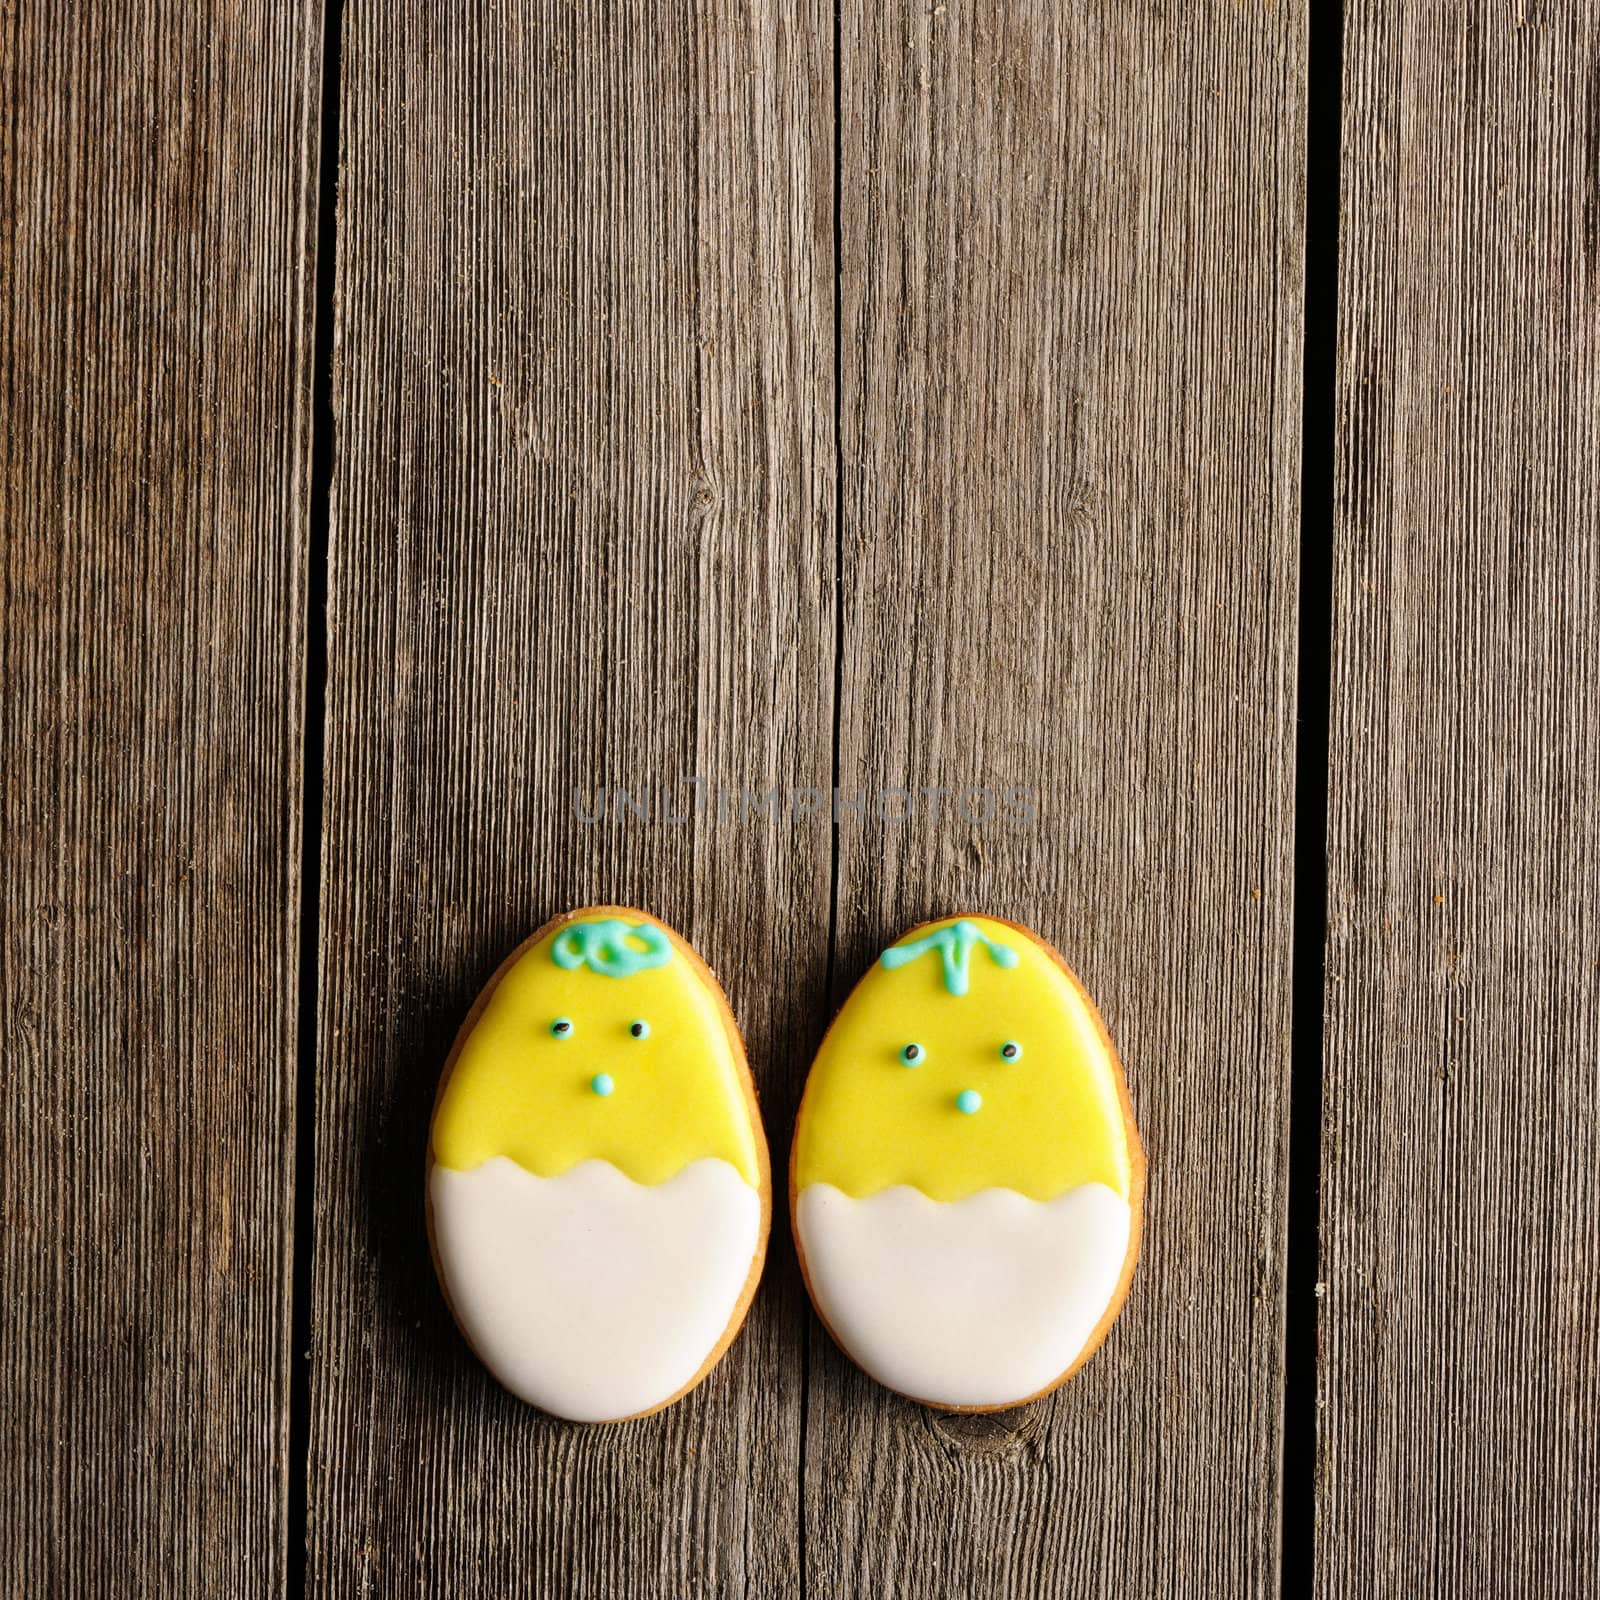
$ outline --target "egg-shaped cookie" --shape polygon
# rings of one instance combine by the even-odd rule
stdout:
[[[634,909],[605,906],[575,911],[544,926],[500,967],[467,1016],[443,1071],[432,1120],[426,1179],[429,1228],[439,1277],[455,1319],[477,1355],[508,1390],[551,1414],[576,1421],[609,1421],[647,1414],[676,1400],[710,1373],[741,1325],[760,1274],[770,1222],[770,1172],[757,1103],[739,1032],[716,980],[689,945],[658,920]]]
[[[993,1410],[1041,1397],[1069,1377],[1103,1340],[1128,1291],[1138,1250],[1145,1165],[1120,1064],[1094,1005],[1056,952],[1028,929],[996,919],[965,915],[918,926],[885,952],[854,989],[823,1040],[805,1087],[791,1159],[791,1209],[804,1278],[819,1316],[846,1353],[878,1382],[925,1404],[952,1410]]]

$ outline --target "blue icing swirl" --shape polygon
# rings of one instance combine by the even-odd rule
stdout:
[[[606,919],[598,921],[571,924],[561,930],[552,943],[552,960],[569,972],[585,965],[599,975],[621,978],[666,965],[671,959],[671,941],[662,930],[648,923],[629,925],[619,919]]]
[[[964,996],[969,986],[969,958],[974,945],[982,943],[994,963],[1004,969],[1014,968],[1020,959],[1017,950],[989,938],[970,920],[963,918],[907,944],[893,947],[883,952],[880,961],[884,969],[895,970],[931,951],[937,950],[942,960],[945,987],[952,996]]]

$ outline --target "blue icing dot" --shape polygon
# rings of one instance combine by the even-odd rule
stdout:
[[[593,1078],[590,1086],[595,1094],[602,1097],[610,1096],[616,1086],[611,1076],[601,1072]]]
[[[899,1052],[899,1060],[907,1067],[919,1067],[925,1058],[925,1052],[922,1046],[916,1043],[907,1043]]]
[[[1015,1041],[1007,1041],[1001,1047],[999,1053],[1002,1059],[1012,1063],[1022,1058],[1023,1049],[1020,1043]]]
[[[956,1098],[957,1109],[964,1114],[970,1115],[976,1113],[982,1106],[982,1096],[976,1091],[969,1088],[960,1092]]]
[[[643,1039],[649,1037],[651,1032],[650,1024],[641,1018],[630,1023],[629,1032],[634,1039]]]

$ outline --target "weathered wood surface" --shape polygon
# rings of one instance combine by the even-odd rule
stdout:
[[[1151,1163],[1145,1252],[1124,1317],[1086,1370],[1049,1400],[998,1418],[943,1420],[863,1379],[816,1328],[811,1340],[806,1476],[809,1595],[1262,1595],[1276,1593],[1289,1023],[1304,80],[1302,20],[1287,8],[1157,16],[1053,6],[881,8],[852,2],[842,11],[842,787],[907,787],[923,796],[917,821],[841,827],[836,1001],[884,943],[917,919],[969,907],[1025,920],[1056,943],[1096,996],[1123,1057]],[[1037,820],[964,823],[959,790],[1029,790]],[[933,821],[929,788],[953,791]]]
[[[1325,1595],[1579,1596],[1594,1593],[1595,1512],[1600,1505],[1600,1177],[1595,1160],[1600,1048],[1600,722],[1600,527],[1600,314],[1600,18],[1582,3],[1515,10],[1438,3],[1406,9],[1360,4],[1346,17],[1339,395],[1339,495],[1334,596],[1325,1083],[1319,1589]]]
[[[309,4],[7,7],[0,23],[0,608],[3,938],[0,1215],[4,1220],[0,1384],[0,1590],[20,1596],[281,1595],[287,1580],[288,1400],[302,723],[319,17]]]
[[[816,6],[584,7],[521,0],[488,11],[421,1],[345,8],[335,407],[339,446],[332,512],[316,1198],[310,1589],[322,1595],[789,1595],[798,1593],[803,1294],[781,1229],[748,1325],[703,1388],[662,1414],[609,1428],[577,1428],[542,1417],[500,1391],[457,1336],[433,1279],[422,1213],[422,1161],[435,1082],[457,1022],[503,955],[555,910],[602,900],[641,904],[680,928],[718,972],[745,1029],[779,1172],[825,989],[831,840],[825,821],[639,821],[615,809],[618,786],[684,812],[698,777],[703,791],[829,783],[834,662],[830,31]],[[573,793],[590,812],[612,790],[605,821],[580,822]]]
[[[5,1095],[0,1098],[0,1549],[20,1594],[296,1593],[295,1480],[309,1478],[308,1592],[331,1595],[1267,1595],[1279,1590],[1305,23],[1292,7],[1159,16],[1112,8],[845,5],[836,42],[829,9],[404,5],[345,6],[313,1233],[292,1239],[315,168],[321,16],[310,8],[154,4],[0,19],[0,631]],[[1600,1493],[1600,1180],[1593,1157],[1600,1100],[1600,722],[1598,20],[1566,0],[1544,10],[1346,8],[1315,1570],[1321,1595],[1587,1595]],[[808,1311],[781,1218],[751,1323],[705,1388],[661,1416],[607,1431],[566,1428],[508,1400],[464,1350],[435,1288],[421,1216],[421,1162],[435,1078],[458,1019],[501,955],[555,909],[600,897],[639,901],[678,925],[720,972],[748,1034],[780,1178],[801,1080],[830,1010],[883,943],[917,918],[971,905],[1037,925],[1087,980],[1122,1051],[1152,1165],[1145,1256],[1125,1315],[1088,1369],[1047,1403],[994,1418],[944,1419],[888,1395],[850,1368]],[[290,1293],[294,1249],[314,1251],[309,1461],[290,1460]],[[748,816],[740,790],[826,790],[835,779],[862,813]],[[911,821],[875,817],[887,790],[913,791]]]

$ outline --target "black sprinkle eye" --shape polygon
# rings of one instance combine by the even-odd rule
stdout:
[[[642,1039],[648,1037],[651,1031],[649,1023],[642,1019],[631,1022],[629,1029],[630,1035],[636,1039]]]
[[[567,1039],[572,1035],[574,1026],[571,1020],[563,1017],[554,1020],[550,1026],[550,1034],[557,1039]]]
[[[1014,1062],[1021,1058],[1023,1052],[1020,1044],[1014,1041],[1008,1041],[1002,1045],[999,1053],[1002,1059],[1008,1062]]]
[[[924,1058],[925,1052],[922,1046],[917,1043],[908,1043],[899,1051],[899,1059],[905,1066],[912,1067],[919,1065]]]

